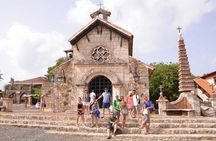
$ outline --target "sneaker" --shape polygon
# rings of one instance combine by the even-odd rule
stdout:
[[[111,136],[108,136],[107,139],[111,139]]]

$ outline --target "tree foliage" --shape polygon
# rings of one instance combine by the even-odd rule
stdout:
[[[52,73],[51,73],[53,69],[54,69],[63,63],[64,63],[65,59],[62,57],[63,58],[58,58],[60,59],[56,60],[56,64],[54,66],[48,67],[47,73],[48,73],[46,76],[48,81],[50,82],[52,77]]]
[[[153,63],[152,65],[154,66],[155,70],[150,79],[150,99],[155,103],[158,98],[159,98],[160,92],[160,85],[162,85],[163,89],[163,95],[166,96],[169,101],[172,101],[177,99],[179,95],[178,88],[179,84],[178,83],[178,64],[176,63],[166,63],[168,64],[162,63]]]
[[[4,90],[7,91],[11,89],[11,85],[10,84],[6,84],[5,86],[4,84]]]
[[[35,87],[34,89],[33,87],[34,95],[34,99],[37,99],[35,100],[40,101],[41,95],[41,87]]]

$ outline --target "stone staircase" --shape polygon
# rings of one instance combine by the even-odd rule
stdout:
[[[144,135],[144,130],[138,128],[139,123],[139,119],[137,118],[132,119],[128,118],[127,121],[127,127],[123,130],[123,134],[116,137],[116,139],[125,139],[123,140],[135,139],[139,140],[140,139],[145,138],[145,141],[164,140],[175,140],[179,141],[192,140],[212,140],[212,141],[216,140],[216,119],[208,117],[197,117],[193,118],[185,117],[172,116],[168,117],[160,117],[157,115],[152,115],[151,120],[150,135]],[[26,111],[24,112],[14,112],[8,113],[0,112],[0,125],[7,125],[20,127],[33,128],[39,128],[44,130],[49,133],[71,134],[75,135],[86,136],[101,136],[106,137],[106,130],[107,118],[101,119],[99,128],[91,128],[91,119],[90,115],[86,115],[86,127],[82,126],[76,127],[76,115],[63,113],[42,113],[38,111],[36,112],[30,112]]]

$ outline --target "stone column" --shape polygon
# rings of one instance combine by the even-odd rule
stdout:
[[[158,100],[156,100],[158,103],[158,111],[160,116],[166,116],[167,115],[165,111],[163,111],[167,109],[167,105],[166,107],[168,100],[162,96],[160,96]]]
[[[6,108],[7,113],[8,112],[12,112],[13,103],[13,99],[11,98],[3,98],[3,104]]]
[[[32,105],[32,96],[29,96],[28,99],[28,105]]]

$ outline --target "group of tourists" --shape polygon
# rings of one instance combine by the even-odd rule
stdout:
[[[77,114],[77,126],[79,126],[79,120],[81,117],[82,123],[85,127],[85,123],[84,114],[91,114],[91,116],[92,122],[91,127],[99,127],[98,123],[100,118],[104,118],[105,114],[105,110],[107,110],[109,114],[107,129],[108,137],[106,138],[110,139],[111,138],[111,134],[112,132],[115,137],[118,127],[125,128],[126,126],[126,121],[127,117],[132,118],[136,118],[140,119],[140,129],[144,128],[145,130],[145,134],[148,134],[149,130],[150,122],[150,112],[152,112],[154,108],[154,106],[147,96],[143,96],[143,98],[142,98],[137,94],[135,90],[131,91],[129,91],[127,96],[125,97],[117,95],[115,95],[115,99],[112,104],[112,96],[110,92],[109,93],[107,88],[106,87],[104,91],[97,99],[94,90],[89,94],[87,89],[84,89],[83,93],[81,97],[78,97]],[[103,110],[102,116],[100,116],[101,114],[100,113],[98,100],[100,99],[103,98],[102,102],[102,106]]]

